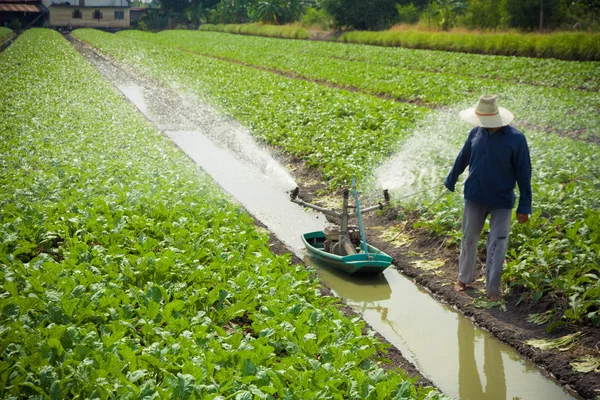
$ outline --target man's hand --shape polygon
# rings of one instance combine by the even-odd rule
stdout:
[[[528,222],[529,218],[528,214],[519,214],[519,212],[516,216],[519,223],[519,224],[523,224],[527,222]]]
[[[450,192],[454,192],[455,188],[453,184],[452,186],[448,181],[447,179],[444,183],[444,185]]]

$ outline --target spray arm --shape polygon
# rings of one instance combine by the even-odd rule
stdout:
[[[342,214],[337,212],[333,210],[326,209],[322,207],[309,203],[297,198],[299,192],[299,188],[297,187],[290,193],[290,200],[295,203],[305,207],[310,208],[328,215],[335,217],[340,218]]]

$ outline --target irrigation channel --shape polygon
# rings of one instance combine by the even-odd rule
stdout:
[[[304,250],[300,237],[301,232],[321,230],[326,222],[323,216],[308,211],[290,202],[287,192],[296,185],[284,168],[264,149],[255,143],[249,133],[237,123],[180,93],[143,79],[121,66],[116,66],[71,37],[71,42],[100,72],[152,122],[247,210],[264,224],[296,255],[315,268],[321,280],[392,344],[444,393],[459,399],[578,399],[509,347],[474,325],[472,321],[449,307],[438,302],[427,292],[392,268],[375,278],[357,279],[327,268],[310,259]]]

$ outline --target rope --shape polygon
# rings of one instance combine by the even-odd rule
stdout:
[[[399,200],[411,197],[428,191],[439,187],[444,186],[444,184],[440,184],[433,186],[418,192],[410,194],[410,195],[403,196],[396,199],[394,200]]]

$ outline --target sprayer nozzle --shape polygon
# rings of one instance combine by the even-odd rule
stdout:
[[[291,198],[294,199],[298,196],[299,192],[299,187],[296,187],[291,193]]]
[[[385,189],[383,192],[384,197],[385,201],[389,202],[390,200],[390,196],[388,190],[389,189]]]

